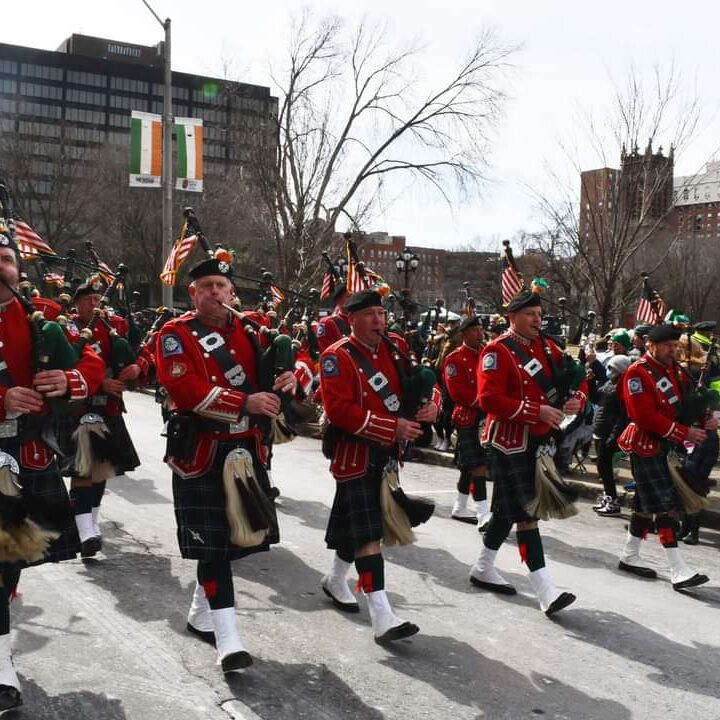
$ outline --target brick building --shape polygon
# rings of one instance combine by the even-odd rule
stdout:
[[[691,176],[678,176],[674,180],[672,223],[681,237],[688,238],[720,238],[720,161],[708,162],[704,173]]]

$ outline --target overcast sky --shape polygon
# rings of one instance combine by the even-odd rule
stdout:
[[[407,0],[312,0],[303,4],[284,0],[266,2],[219,0],[150,0],[159,16],[172,18],[173,70],[222,76],[224,62],[230,60],[236,79],[267,85],[269,58],[277,58],[284,48],[289,14],[306,5],[317,14],[338,13],[352,22],[362,15],[387,22],[391,34],[399,42],[417,38],[428,45],[425,61],[430,72],[453,61],[481,27],[493,26],[507,42],[523,46],[515,59],[516,67],[507,89],[511,96],[492,151],[489,183],[481,200],[454,203],[451,210],[442,199],[426,191],[410,188],[366,229],[406,235],[410,244],[452,248],[480,236],[495,242],[521,229],[532,230],[540,225],[526,185],[551,193],[546,166],[565,167],[559,141],[577,142],[583,167],[597,167],[600,163],[583,143],[578,128],[578,115],[590,108],[602,116],[612,96],[612,77],[620,77],[630,62],[642,68],[674,59],[690,90],[695,87],[702,105],[702,124],[694,140],[676,163],[676,175],[697,173],[720,147],[720,84],[716,78],[720,62],[720,2],[701,0],[689,4],[659,0],[604,0],[601,4],[568,0],[445,0],[431,4]],[[140,0],[25,0],[19,3],[6,3],[3,12],[3,42],[54,50],[72,32],[149,45],[157,44],[164,33]]]

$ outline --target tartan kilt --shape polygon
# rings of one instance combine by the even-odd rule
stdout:
[[[525,508],[535,499],[536,493],[535,483],[536,449],[534,445],[532,448],[521,453],[507,455],[492,447],[488,449],[490,460],[490,476],[493,482],[493,490],[491,508],[492,512],[500,519],[512,522],[530,522],[538,519],[526,513]]]
[[[632,474],[636,484],[636,488],[633,509],[638,512],[649,513],[661,513],[684,509],[671,477],[666,453],[661,451],[657,455],[647,458],[632,454],[631,459]]]
[[[119,475],[136,469],[141,463],[122,416],[102,416],[112,439],[112,444],[114,451],[112,463]],[[59,448],[63,455],[60,463],[62,475],[69,477],[73,477],[77,475],[74,465],[76,443],[71,437],[79,425],[81,415],[65,415],[56,417],[55,433]]]
[[[381,487],[385,462],[369,464],[368,472],[362,477],[338,482],[325,536],[327,548],[342,551],[356,550],[369,543],[379,541],[383,538],[383,529],[381,499]]]
[[[479,418],[472,426],[464,428],[456,428],[457,438],[455,461],[456,466],[461,470],[470,470],[488,464],[488,460],[487,451],[480,445],[480,436],[482,432],[482,427],[483,421]]]
[[[69,496],[58,467],[57,461],[53,460],[45,470],[30,470],[20,466],[20,473],[17,479],[22,488],[22,493],[24,497],[40,498],[55,510],[61,513],[67,513],[70,523],[62,532],[58,538],[50,545],[46,554],[42,559],[31,564],[39,565],[49,562],[57,562],[75,558],[80,549],[80,542],[73,516]],[[19,462],[19,445],[7,446],[4,442],[0,449],[12,455]],[[13,563],[15,567],[29,567],[28,563]]]
[[[172,484],[178,543],[182,558],[207,561],[222,560],[234,560],[257,552],[269,550],[270,541],[266,541],[256,547],[242,548],[232,544],[230,540],[230,531],[226,514],[226,497],[222,480],[224,460],[231,450],[240,447],[249,451],[253,458],[254,471],[259,484],[268,495],[271,489],[268,473],[256,457],[254,437],[231,442],[219,442],[211,467],[205,474],[191,478],[183,478],[173,472]],[[272,538],[273,543],[279,542],[279,538]]]

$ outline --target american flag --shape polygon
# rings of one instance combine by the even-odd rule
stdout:
[[[160,274],[160,278],[163,283],[174,287],[177,273],[182,264],[190,254],[197,243],[197,235],[191,235],[177,241],[167,259],[163,270]]]
[[[647,276],[643,276],[643,286],[636,313],[636,319],[638,324],[657,324],[661,323],[666,313],[666,306],[663,300],[656,290],[650,286]]]
[[[111,284],[114,277],[114,275],[112,271],[106,263],[100,261],[97,267],[97,272],[100,276],[105,284]]]
[[[335,289],[335,279],[332,273],[326,271],[323,276],[322,286],[320,294],[320,299],[325,300],[331,296]]]
[[[524,287],[524,281],[515,264],[511,249],[508,241],[503,241],[504,248],[502,259],[502,275],[501,279],[502,293],[502,301],[503,305],[507,305]]]
[[[44,283],[48,285],[53,285],[57,287],[64,287],[64,274],[52,272],[47,272],[43,277]]]
[[[37,259],[40,254],[55,255],[54,251],[28,224],[21,220],[17,220],[15,224],[15,239],[22,259],[27,260],[32,260]]]
[[[271,284],[270,288],[270,292],[273,305],[279,305],[285,298],[285,294],[277,287]]]

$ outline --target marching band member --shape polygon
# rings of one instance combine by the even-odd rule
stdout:
[[[189,293],[195,309],[164,325],[159,336],[156,360],[158,381],[166,388],[174,409],[168,424],[168,450],[166,461],[173,471],[172,482],[178,542],[182,558],[197,560],[197,581],[188,618],[187,630],[216,645],[218,662],[225,673],[243,669],[253,663],[237,628],[231,561],[268,549],[270,542],[278,542],[276,516],[269,500],[271,489],[266,467],[268,451],[260,425],[263,418],[276,418],[282,406],[276,392],[294,394],[297,383],[291,370],[280,373],[270,392],[258,390],[259,366],[257,350],[242,322],[221,305],[231,306],[234,293],[229,263],[207,258],[190,271]],[[258,313],[247,313],[248,321],[265,322]]]

